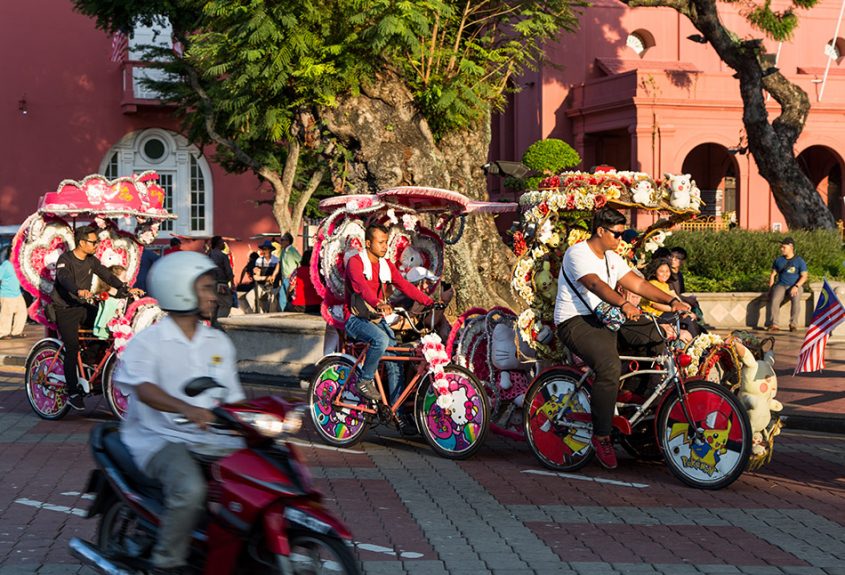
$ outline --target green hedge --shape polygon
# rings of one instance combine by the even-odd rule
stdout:
[[[676,231],[666,240],[666,247],[682,246],[689,252],[685,274],[686,290],[693,292],[724,292],[767,291],[772,262],[779,254],[779,242],[788,235],[796,241],[796,253],[806,261],[809,269],[810,281],[816,281],[826,276],[830,279],[845,280],[845,253],[838,233],[834,231],[792,231],[787,234],[735,229],[730,231]]]

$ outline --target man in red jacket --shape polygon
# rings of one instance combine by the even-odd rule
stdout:
[[[388,301],[389,294],[385,287],[389,283],[415,301],[426,306],[432,306],[433,300],[406,280],[392,263],[383,257],[387,253],[388,231],[383,225],[371,225],[366,229],[365,238],[366,250],[352,257],[346,267],[345,332],[352,339],[370,344],[356,384],[359,393],[370,400],[379,400],[379,394],[373,380],[381,357],[388,346],[395,345],[396,341],[394,333],[384,318],[394,312]],[[400,393],[401,381],[401,370],[398,362],[385,362],[390,400],[394,401]]]

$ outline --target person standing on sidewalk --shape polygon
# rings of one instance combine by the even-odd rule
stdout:
[[[288,299],[287,294],[289,290],[291,276],[298,267],[302,257],[293,245],[293,237],[288,231],[282,235],[280,240],[278,257],[279,261],[278,294],[277,298],[280,311],[286,310]]]
[[[11,262],[8,258],[0,266],[0,340],[14,338],[22,338],[27,316],[26,304],[21,292],[20,285]]]
[[[769,290],[767,322],[768,331],[776,331],[780,329],[777,323],[780,307],[786,297],[790,299],[791,304],[789,330],[795,332],[799,320],[801,297],[803,293],[803,286],[808,278],[808,270],[806,262],[801,257],[796,255],[794,240],[790,237],[785,237],[780,244],[781,255],[774,260],[769,280]]]
[[[214,236],[211,241],[210,249],[208,256],[216,265],[215,275],[217,282],[218,303],[211,320],[214,327],[219,327],[218,319],[228,317],[230,313],[233,303],[232,292],[231,286],[234,281],[234,276],[229,257],[224,251],[225,243],[221,236]]]

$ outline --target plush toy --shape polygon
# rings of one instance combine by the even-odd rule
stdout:
[[[777,392],[777,378],[773,368],[774,360],[774,354],[772,350],[765,353],[762,360],[757,361],[750,350],[737,341],[734,344],[740,356],[742,362],[740,391],[738,397],[747,409],[753,435],[752,455],[763,455],[766,451],[764,435],[772,419],[772,414],[782,411],[783,407],[782,403],[775,399]]]
[[[648,180],[639,180],[633,189],[633,193],[632,198],[635,203],[649,206],[653,205],[653,188],[652,183]]]
[[[559,247],[561,238],[559,233],[556,232],[551,235],[546,243],[546,245],[553,249]]]
[[[417,267],[424,266],[423,258],[419,250],[409,245],[402,253],[400,259],[400,264],[398,267],[403,274],[407,274],[408,271]]]
[[[683,210],[691,208],[691,176],[688,174],[674,175],[666,173],[665,177],[670,190],[669,203],[672,208]]]
[[[555,284],[550,267],[550,262],[544,260],[541,270],[537,272],[534,277],[535,288],[535,292],[543,297],[548,297],[553,294],[553,288]]]

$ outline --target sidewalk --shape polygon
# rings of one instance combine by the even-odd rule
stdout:
[[[845,434],[845,338],[833,338],[828,342],[826,350],[826,368],[820,373],[793,375],[804,336],[804,331],[793,332],[783,331],[772,334],[760,330],[753,332],[762,337],[772,335],[775,339],[775,367],[778,377],[778,398],[784,405],[784,415],[789,428]],[[0,340],[0,366],[24,366],[26,357],[33,344],[44,335],[44,330],[41,326],[27,325],[25,333],[27,337],[22,339]],[[728,335],[731,330],[715,330],[722,336]]]

